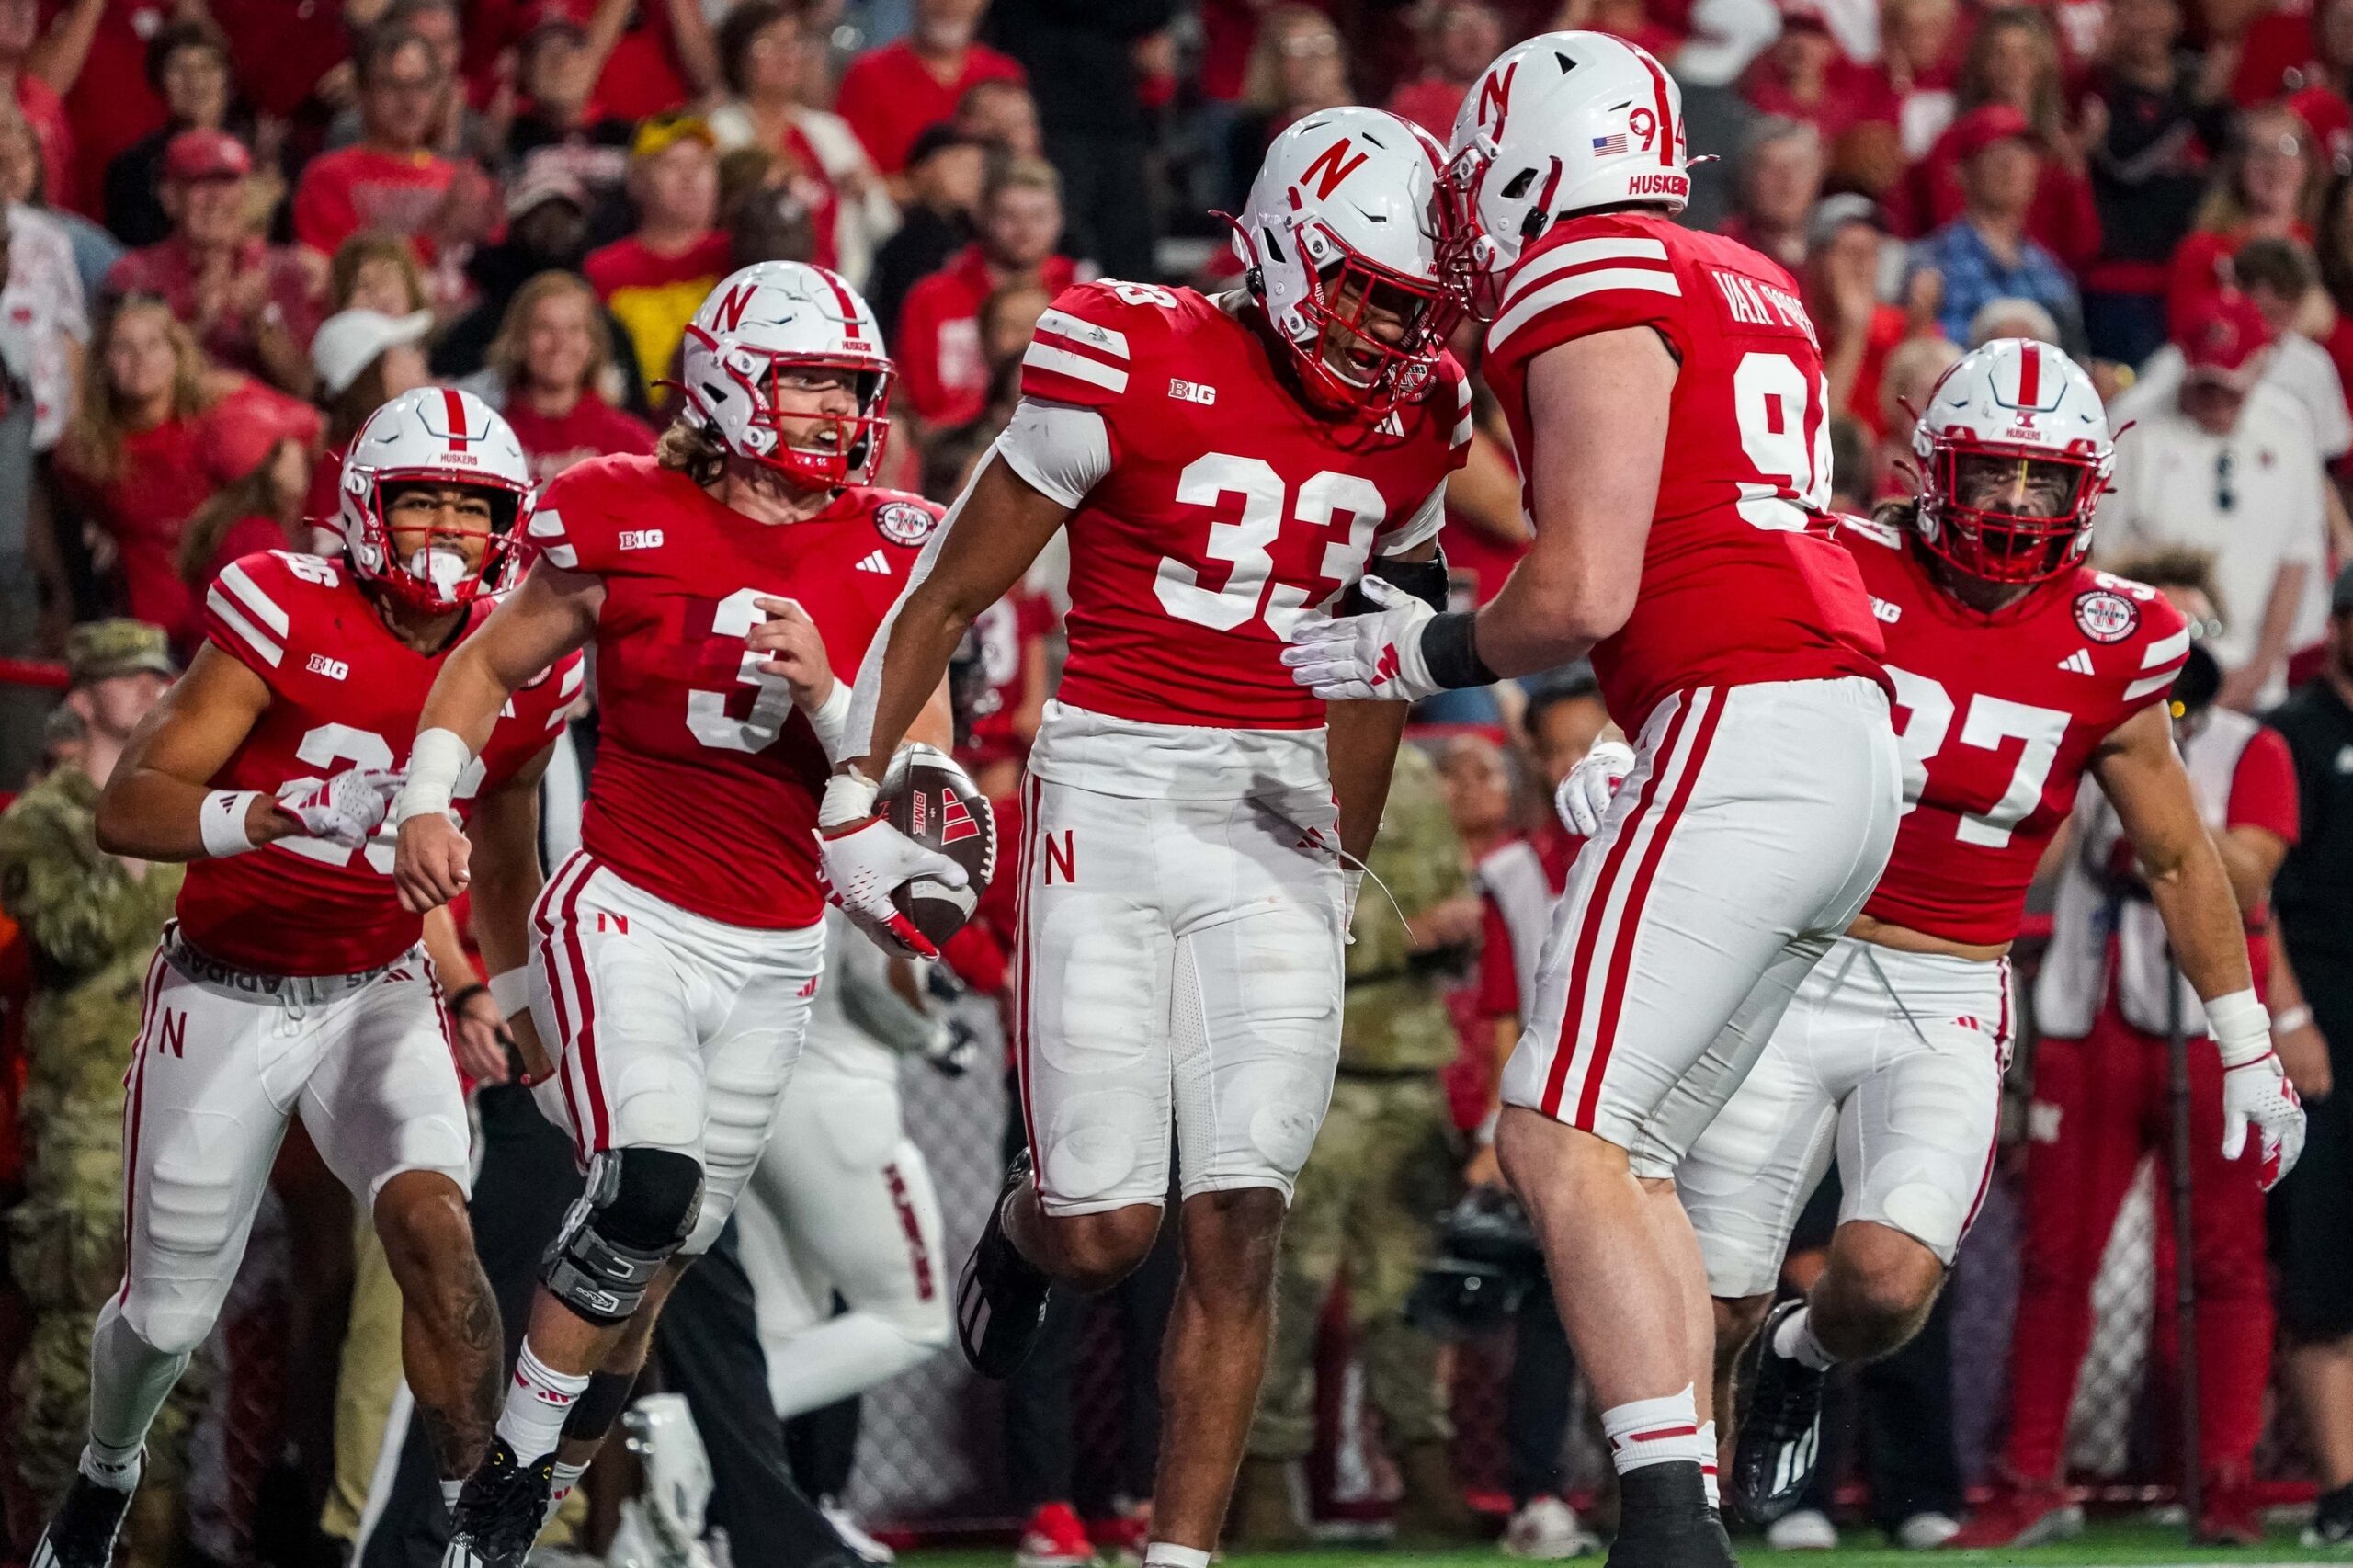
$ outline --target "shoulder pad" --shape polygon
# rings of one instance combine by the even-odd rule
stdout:
[[[278,670],[295,633],[294,618],[306,598],[319,590],[341,587],[347,572],[340,562],[285,551],[268,551],[244,556],[224,566],[206,590],[205,624],[209,639],[258,672]]]

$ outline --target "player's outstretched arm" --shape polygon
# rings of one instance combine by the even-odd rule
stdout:
[[[305,832],[302,821],[267,793],[214,790],[210,782],[230,760],[270,703],[270,692],[259,675],[209,643],[131,737],[100,798],[96,819],[97,844],[108,853],[157,861],[186,861],[252,847]]]
[[[400,829],[393,877],[404,906],[419,913],[452,900],[470,881],[468,844],[449,814],[451,798],[466,767],[490,737],[501,710],[516,691],[592,636],[605,593],[601,579],[592,574],[555,568],[544,558],[535,562],[522,585],[448,657],[425,703],[402,790],[392,810]]]
[[[1656,503],[1677,367],[1664,340],[1649,327],[1635,326],[1575,338],[1541,352],[1529,364],[1527,378],[1532,443],[1541,459],[1532,466],[1529,487],[1535,535],[1529,549],[1495,597],[1477,613],[1475,644],[1481,658],[1502,676],[1529,674],[1574,661],[1623,626],[1634,606],[1644,547]]]
[[[845,768],[878,781],[916,718],[943,682],[951,657],[972,622],[1012,589],[1073,510],[1029,484],[1001,456],[992,453],[946,516],[891,616],[879,632],[859,672],[847,730]]]
[[[2137,855],[2143,875],[2182,971],[2202,1001],[2223,1063],[2224,1156],[2238,1157],[2251,1127],[2260,1129],[2266,1187],[2292,1167],[2303,1140],[2303,1116],[2272,1047],[2268,1012],[2256,997],[2240,908],[2221,853],[2198,812],[2189,779],[2175,747],[2167,709],[2160,703],[2143,710],[2106,736],[2092,767]]]

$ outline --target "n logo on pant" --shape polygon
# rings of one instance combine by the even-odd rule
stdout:
[[[1051,886],[1056,881],[1058,870],[1060,879],[1064,883],[1074,883],[1074,829],[1066,829],[1058,835],[1051,833],[1044,835],[1045,862],[1045,882]]]

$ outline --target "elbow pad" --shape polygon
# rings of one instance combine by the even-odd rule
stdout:
[[[1428,562],[1407,562],[1376,555],[1368,562],[1367,574],[1381,578],[1428,605],[1434,612],[1444,613],[1449,607],[1449,574],[1442,549]],[[1361,614],[1379,608],[1353,583],[1346,592],[1341,608],[1343,614]]]

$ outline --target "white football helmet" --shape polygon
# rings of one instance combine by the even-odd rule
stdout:
[[[356,574],[420,610],[448,611],[512,584],[526,548],[515,522],[532,484],[527,459],[514,432],[499,414],[472,392],[425,386],[390,400],[371,415],[349,448],[342,470],[337,523]],[[409,481],[439,482],[483,489],[491,500],[493,518],[479,567],[468,571],[462,553],[448,545],[442,535],[403,558],[395,547],[385,510],[385,487]]]
[[[1235,227],[1233,247],[1247,270],[1248,284],[1278,334],[1291,347],[1305,389],[1318,404],[1377,414],[1425,396],[1433,385],[1450,316],[1437,268],[1437,179],[1443,151],[1430,134],[1394,115],[1370,108],[1347,107],[1312,114],[1285,130],[1269,147]],[[1403,319],[1404,334],[1393,346],[1365,328],[1369,308]]]
[[[828,270],[797,261],[770,261],[742,268],[716,285],[685,329],[681,387],[691,413],[735,455],[777,468],[812,488],[870,483],[877,469],[887,434],[887,403],[893,370],[871,307],[845,281]],[[821,444],[795,446],[785,439],[785,421],[799,424],[811,416],[780,410],[777,403],[776,375],[787,365],[853,371],[858,410],[802,438]]]
[[[1939,379],[1915,425],[1912,444],[1918,461],[1917,528],[1922,544],[1958,571],[1982,580],[2016,584],[2039,582],[2071,569],[2090,547],[2095,512],[2113,470],[2114,448],[2101,398],[2086,373],[2061,350],[2032,339],[2008,338],[1989,342],[1962,358]]]
[[[1672,213],[1684,208],[1690,189],[1679,88],[1671,75],[1643,49],[1611,35],[1587,31],[1558,31],[1535,36],[1497,55],[1464,97],[1452,130],[1441,187],[1447,227],[1441,249],[1441,264],[1474,314],[1491,318],[1502,280],[1524,250],[1557,217],[1614,204],[1648,202]]]

